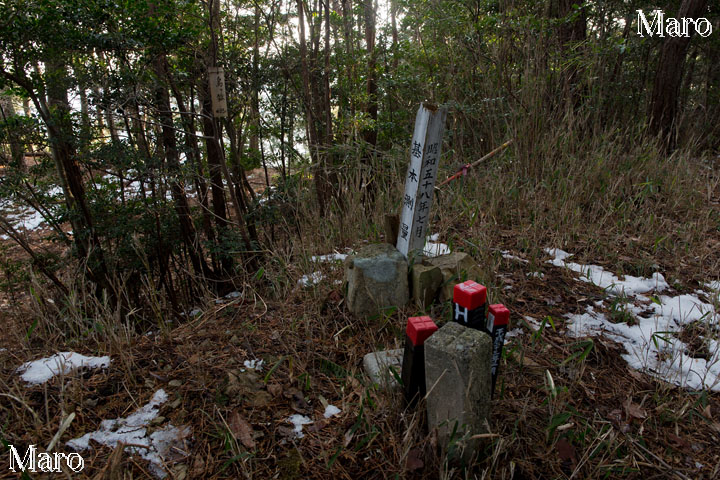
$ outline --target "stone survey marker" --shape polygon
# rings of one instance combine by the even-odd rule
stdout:
[[[211,94],[212,108],[214,117],[219,118],[228,116],[226,95],[225,88],[225,84],[224,69],[221,67],[210,67],[208,70],[210,90]]]
[[[455,322],[449,322],[427,339],[424,345],[428,425],[430,429],[437,428],[439,442],[445,449],[451,444],[460,449],[460,453],[465,460],[469,459],[477,449],[480,441],[471,437],[486,432],[485,421],[488,417],[490,410],[491,375],[490,364],[492,352],[492,344],[490,336],[479,330],[465,327]]]
[[[440,157],[447,110],[445,107],[438,107],[423,103],[419,108],[416,117],[410,152],[410,161],[406,175],[402,209],[396,247],[406,258],[415,250],[423,251],[437,173],[438,164]]]

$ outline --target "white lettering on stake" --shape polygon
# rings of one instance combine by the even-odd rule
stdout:
[[[396,248],[406,257],[416,250],[422,252],[425,243],[425,236],[430,217],[429,213],[433,198],[435,181],[441,152],[442,138],[444,132],[447,109],[443,107],[438,108],[423,104],[418,108],[410,152],[410,161],[405,179],[405,188],[400,219],[400,226],[396,244]]]

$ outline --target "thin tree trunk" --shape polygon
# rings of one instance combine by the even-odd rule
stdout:
[[[153,60],[153,65],[157,79],[157,85],[155,91],[155,97],[157,104],[159,121],[161,125],[161,138],[170,181],[171,192],[180,225],[180,232],[187,247],[189,256],[195,272],[208,277],[212,276],[204,257],[201,244],[194,228],[188,202],[182,185],[178,179],[180,175],[180,166],[170,104],[170,98],[166,87],[161,84],[162,80],[167,78],[168,72],[167,61],[164,54],[160,54]]]
[[[676,37],[667,36],[662,46],[653,87],[648,117],[649,125],[649,134],[660,136],[667,149],[674,149],[676,141],[676,121],[679,108],[679,95],[687,53],[691,38],[682,36]],[[676,18],[690,18],[695,19],[701,16],[707,9],[707,0],[683,0]]]

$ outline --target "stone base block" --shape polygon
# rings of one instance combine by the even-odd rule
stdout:
[[[443,326],[425,342],[425,374],[426,375],[428,427],[437,429],[439,442],[451,454],[456,454],[468,461],[476,451],[480,441],[470,437],[486,432],[485,422],[490,412],[491,392],[491,368],[492,342],[490,336],[483,332],[465,327],[457,323],[451,322]]]

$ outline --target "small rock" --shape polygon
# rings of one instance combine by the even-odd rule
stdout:
[[[230,340],[230,344],[236,346],[240,345],[241,341],[239,337],[237,335],[233,335]]]
[[[403,349],[395,349],[368,353],[363,357],[363,364],[365,371],[373,383],[377,383],[381,388],[388,389],[392,389],[400,387],[394,374],[393,376],[392,370],[399,376],[402,369],[403,353]]]
[[[85,407],[92,408],[96,407],[98,403],[98,399],[96,398],[86,398],[83,402],[83,404]]]
[[[175,465],[172,469],[172,477],[176,480],[184,480],[187,478],[188,470],[188,466],[185,464],[177,464],[179,465]]]
[[[182,384],[182,382],[180,380],[176,379],[175,380],[171,380],[168,384],[169,387],[173,387],[176,388],[181,386]]]
[[[182,398],[176,398],[174,401],[169,404],[169,407],[172,409],[177,409],[182,403]]]
[[[161,424],[165,422],[166,418],[163,416],[157,416],[151,420],[150,424],[156,426]]]

